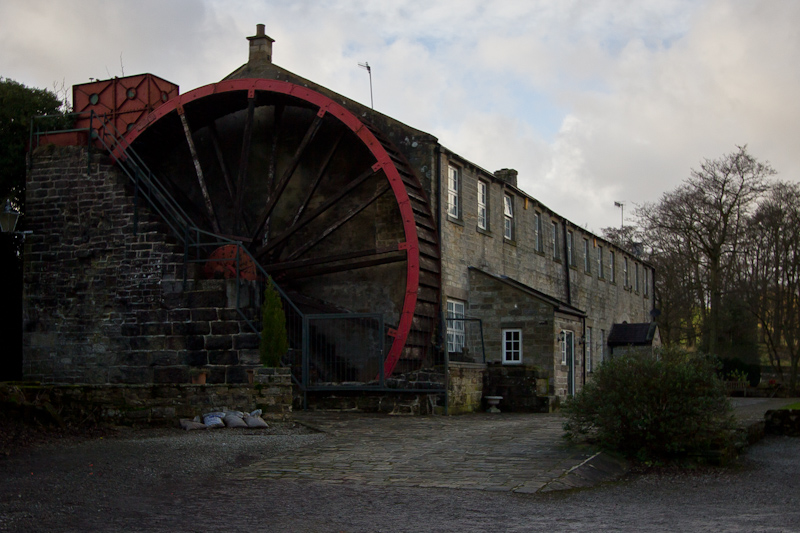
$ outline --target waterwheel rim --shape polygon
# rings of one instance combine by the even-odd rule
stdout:
[[[370,169],[374,175],[382,174],[394,200],[402,223],[403,239],[396,243],[396,250],[405,256],[405,285],[396,329],[389,332],[393,339],[386,357],[385,375],[391,375],[400,357],[413,326],[420,282],[419,195],[409,198],[409,168],[398,168],[398,157],[387,152],[385,140],[379,140],[369,126],[351,112],[330,98],[308,88],[287,82],[261,79],[239,79],[224,81],[199,88],[176,97],[159,107],[125,136],[125,144],[137,147],[137,141],[165,121],[182,121],[188,144],[199,128],[191,132],[186,117],[195,122],[205,113],[213,118],[200,119],[201,123],[215,123],[221,117],[243,112],[249,113],[248,124],[252,125],[253,108],[257,100],[283,99],[283,105],[293,105],[314,111],[319,120],[334,121],[360,142],[373,159]],[[263,267],[274,270],[274,264],[264,264],[264,246],[277,246],[268,238],[263,247],[257,244],[260,239],[257,230],[253,236],[251,247]],[[426,249],[437,248],[435,253],[426,252],[438,262],[438,243],[429,244],[435,231],[426,231]],[[236,195],[242,196],[241,179],[234,187]],[[429,267],[430,261],[426,261],[426,269],[433,269],[438,276],[437,266]],[[202,175],[200,164],[195,156],[198,175]],[[224,111],[213,111],[216,105],[222,105]],[[243,155],[239,167],[248,165]],[[220,227],[213,227],[214,232],[221,234]],[[242,146],[246,142],[247,121]],[[424,206],[430,219],[430,206]],[[206,192],[206,203],[213,203]],[[270,227],[264,234],[270,237]],[[211,207],[211,219],[215,215]],[[421,192],[418,179],[414,177]]]

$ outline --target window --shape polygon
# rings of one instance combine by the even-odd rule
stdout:
[[[534,221],[535,243],[535,249],[538,253],[543,251],[542,240],[542,227],[541,216],[538,212],[534,214]]]
[[[649,277],[649,273],[648,269],[644,268],[643,267],[644,281],[643,279],[644,283],[643,289],[644,297],[646,298],[648,297]]]
[[[599,355],[599,359],[601,363],[605,360],[605,330],[600,329],[600,343],[598,355]]]
[[[635,290],[638,294],[639,290],[639,265],[638,262],[635,266],[635,273],[634,278],[635,286]]]
[[[459,353],[463,352],[465,341],[465,335],[464,320],[456,320],[464,317],[465,309],[465,305],[463,301],[453,300],[447,300],[447,345],[448,353]]]
[[[592,328],[587,326],[586,331],[585,341],[586,351],[586,372],[592,372]]]
[[[570,230],[567,233],[567,246],[566,255],[569,266],[574,266],[573,245],[573,234]]]
[[[450,165],[448,168],[448,192],[447,215],[453,218],[460,218],[460,188],[461,182],[459,169]]]
[[[522,333],[521,329],[502,329],[503,341],[502,359],[503,364],[522,364]]]
[[[478,229],[487,230],[488,226],[488,211],[487,207],[488,203],[488,187],[486,183],[482,181],[478,181]]]
[[[590,247],[588,239],[584,239],[584,268],[586,273],[590,273],[591,269]]]
[[[614,251],[610,252],[610,277],[612,282],[616,282],[616,263],[615,261],[616,255]]]
[[[558,260],[559,256],[558,249],[559,251],[558,242],[558,226],[556,222],[552,222],[552,226],[553,248],[553,258]]]
[[[508,195],[504,195],[504,238],[509,240],[513,240],[514,233],[513,216],[513,198]]]
[[[629,284],[628,265],[628,260],[626,256],[624,259],[623,267],[624,283],[624,288],[628,288]]]
[[[561,365],[567,365],[571,363],[572,358],[574,351],[574,332],[567,330],[562,330],[561,335],[561,350],[562,358]]]
[[[598,250],[597,258],[598,264],[598,277],[602,279],[604,276],[603,252],[603,247],[599,245]]]

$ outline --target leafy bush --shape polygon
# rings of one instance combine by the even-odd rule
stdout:
[[[262,306],[262,329],[259,350],[261,363],[265,366],[272,367],[279,366],[282,358],[289,349],[286,328],[286,320],[280,296],[272,284],[268,283],[264,293],[264,300]]]
[[[734,381],[745,375],[745,381],[749,381],[750,385],[754,387],[758,386],[761,378],[761,366],[757,364],[749,364],[742,360],[737,358],[724,358],[720,360],[721,364],[721,368],[717,371],[721,379]]]
[[[603,447],[640,460],[663,460],[706,451],[729,443],[734,425],[732,411],[722,383],[716,376],[716,363],[709,357],[682,352],[663,350],[659,358],[630,355],[610,359],[601,365],[579,393],[567,402],[564,408],[567,418],[564,428],[570,438],[589,437]]]

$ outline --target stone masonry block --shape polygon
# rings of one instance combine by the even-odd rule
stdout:
[[[257,333],[245,333],[234,336],[234,349],[258,349],[260,342],[260,335]]]
[[[214,365],[237,365],[239,362],[237,352],[232,350],[215,350],[208,352],[209,364]]]
[[[205,337],[205,349],[210,350],[227,350],[231,349],[233,344],[232,337],[229,335],[210,335]]]

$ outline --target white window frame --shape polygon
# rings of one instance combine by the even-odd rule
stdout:
[[[600,332],[600,337],[599,358],[601,364],[605,359],[605,339],[606,335],[605,330],[601,329]]]
[[[616,282],[615,275],[616,275],[615,262],[615,255],[616,255],[614,251],[610,251],[610,281],[614,283]]]
[[[535,211],[534,216],[535,245],[535,249],[538,253],[543,251],[542,242],[542,231],[541,214]]]
[[[507,194],[503,196],[504,212],[504,238],[508,240],[513,240],[514,234],[514,210],[513,197]]]
[[[629,283],[628,259],[629,258],[625,257],[624,257],[623,267],[624,279],[624,287],[628,289]]]
[[[465,317],[465,302],[459,300],[447,299],[447,347],[448,353],[462,353],[465,345],[465,322],[462,320],[453,320]]]
[[[574,366],[574,359],[575,355],[574,346],[574,332],[570,330],[562,330],[561,333],[562,334],[561,345],[562,365],[568,365],[567,356],[567,341],[569,338],[572,345],[573,364]]]
[[[572,231],[567,231],[567,250],[566,254],[569,267],[570,266],[574,266],[574,245],[573,241],[574,237]]]
[[[558,241],[558,226],[557,222],[553,221],[552,223],[553,245],[553,259],[559,259],[559,255],[558,250],[559,252]]]
[[[523,355],[522,330],[517,328],[512,329],[502,329],[502,363],[505,365],[521,365],[523,362]]]
[[[637,262],[635,265],[635,277],[634,275],[635,283],[635,291],[638,293],[640,289],[640,283],[639,285],[640,280],[639,275],[639,265]]]
[[[643,267],[643,278],[644,276],[643,282],[644,280],[643,291],[644,297],[647,298],[649,293],[648,289],[649,287],[649,272],[647,268]]]
[[[593,372],[592,357],[592,327],[587,327],[586,330],[585,342],[586,350],[586,372]]]
[[[591,261],[589,241],[588,239],[584,238],[584,265],[585,273],[590,274],[591,272]]]
[[[477,189],[478,219],[477,225],[479,229],[486,230],[488,229],[488,183],[479,180]]]
[[[603,246],[598,246],[598,278],[603,279],[604,277],[603,250]]]
[[[456,167],[449,165],[448,168],[448,189],[447,212],[448,216],[456,219],[460,219],[460,193],[461,181],[460,170]]]

